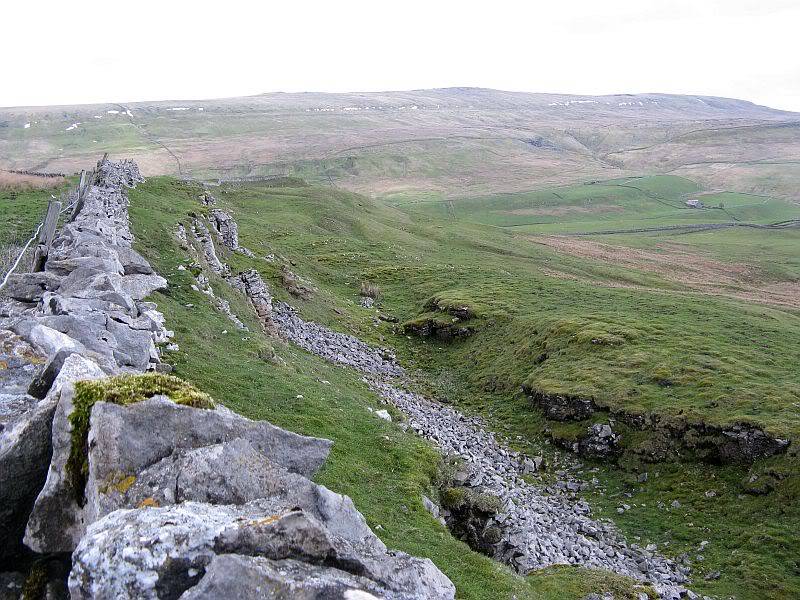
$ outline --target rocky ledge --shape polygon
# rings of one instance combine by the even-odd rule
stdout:
[[[524,385],[523,390],[533,404],[540,408],[547,418],[556,421],[584,421],[598,416],[607,415],[614,421],[636,430],[648,431],[652,433],[646,443],[627,449],[650,463],[690,456],[702,461],[717,464],[750,464],[757,460],[785,452],[790,444],[790,440],[773,437],[755,424],[742,422],[725,425],[716,425],[679,416],[672,417],[658,414],[639,414],[601,406],[592,399],[566,394],[549,394]],[[587,427],[586,434],[578,440],[555,440],[587,457],[604,457],[622,450],[617,445],[618,433],[604,431],[604,435],[598,436],[597,423]]]
[[[164,373],[170,369],[160,361],[160,347],[172,337],[155,305],[143,299],[167,284],[132,247],[125,189],[142,180],[134,163],[102,160],[94,172],[76,213],[59,231],[43,272],[13,275],[0,306],[0,540],[3,567],[17,572],[0,573],[4,597],[20,598],[25,567],[63,558],[67,569],[33,569],[25,584],[26,591],[50,598],[248,598],[453,599],[455,587],[430,561],[390,550],[373,534],[351,500],[310,481],[327,457],[331,441],[303,436],[234,414],[188,384]],[[215,216],[219,236],[238,247],[234,224],[220,214]],[[262,304],[268,303],[268,292],[247,276],[242,285],[259,293]]]

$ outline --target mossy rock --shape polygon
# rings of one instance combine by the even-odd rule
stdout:
[[[174,376],[156,373],[137,375],[122,375],[99,380],[76,381],[73,401],[74,407],[68,418],[71,428],[71,444],[70,453],[66,465],[67,474],[71,481],[77,502],[82,506],[85,502],[85,488],[88,476],[88,437],[92,407],[97,402],[104,401],[123,406],[133,404],[157,395],[167,396],[177,404],[204,409],[214,409],[214,403],[210,396],[184,381]]]
[[[440,340],[446,341],[458,338],[464,338],[472,335],[475,331],[475,327],[462,325],[460,319],[439,313],[429,312],[405,322],[401,325],[404,332],[422,337],[435,337]]]
[[[468,509],[482,513],[493,514],[497,513],[500,509],[501,505],[499,498],[488,494],[483,494],[466,487],[449,487],[441,492],[440,497],[443,506],[449,509],[454,510]]]

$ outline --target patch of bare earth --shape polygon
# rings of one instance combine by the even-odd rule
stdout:
[[[8,171],[0,170],[0,187],[20,190],[31,189],[49,189],[57,187],[63,184],[65,180],[63,177],[46,177],[37,175],[29,174],[16,173]]]
[[[681,246],[668,244],[658,245],[655,250],[640,249],[563,236],[525,236],[530,240],[559,252],[582,258],[657,274],[666,280],[684,285],[693,292],[734,298],[766,304],[800,308],[800,282],[789,281],[765,283],[757,267],[743,263],[717,261],[692,252]],[[656,291],[645,286],[598,280],[591,280],[591,284],[609,287]],[[549,276],[577,280],[586,279],[567,273],[545,269],[544,273]]]

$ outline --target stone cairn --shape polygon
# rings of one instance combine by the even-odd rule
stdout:
[[[143,181],[134,162],[102,160],[86,186],[79,212],[57,233],[42,272],[12,275],[0,303],[0,563],[7,572],[0,573],[3,598],[20,598],[25,576],[19,571],[50,556],[68,557],[61,577],[49,568],[42,581],[32,582],[46,598],[101,599],[179,598],[184,599],[248,598],[453,599],[455,587],[430,561],[390,550],[373,534],[351,500],[310,481],[327,457],[332,442],[288,432],[263,421],[251,421],[209,401],[204,407],[183,404],[162,393],[125,405],[99,399],[86,409],[78,382],[92,380],[112,386],[127,380],[108,377],[156,372],[151,378],[168,378],[169,367],[161,362],[159,349],[173,337],[155,304],[144,299],[167,284],[132,247],[126,188]],[[78,432],[79,406],[89,411],[86,438],[82,444]],[[247,276],[241,283],[267,301],[269,294]],[[80,471],[69,470],[76,457],[83,461]]]

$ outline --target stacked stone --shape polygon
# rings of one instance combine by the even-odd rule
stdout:
[[[272,297],[266,284],[256,269],[250,269],[241,273],[236,277],[231,279],[231,285],[241,292],[249,299],[262,326],[269,332],[274,331],[274,324],[272,320],[273,312]]]
[[[219,406],[189,407],[159,394],[128,406],[99,401],[92,406],[85,446],[85,483],[67,468],[75,442],[71,416],[75,414],[76,381],[160,368],[156,345],[171,337],[156,306],[142,299],[166,284],[132,248],[124,187],[141,180],[133,163],[102,161],[77,218],[61,230],[43,273],[18,276],[12,281],[0,312],[0,359],[10,368],[0,371],[0,546],[4,566],[30,550],[48,556],[72,554],[68,593],[74,599],[194,598],[323,597],[451,600],[455,586],[429,561],[387,550],[349,500],[309,481],[328,456],[331,441],[297,435],[264,422],[252,422]],[[4,592],[19,598],[21,574],[3,572]],[[47,598],[66,593],[55,580],[48,582]]]

